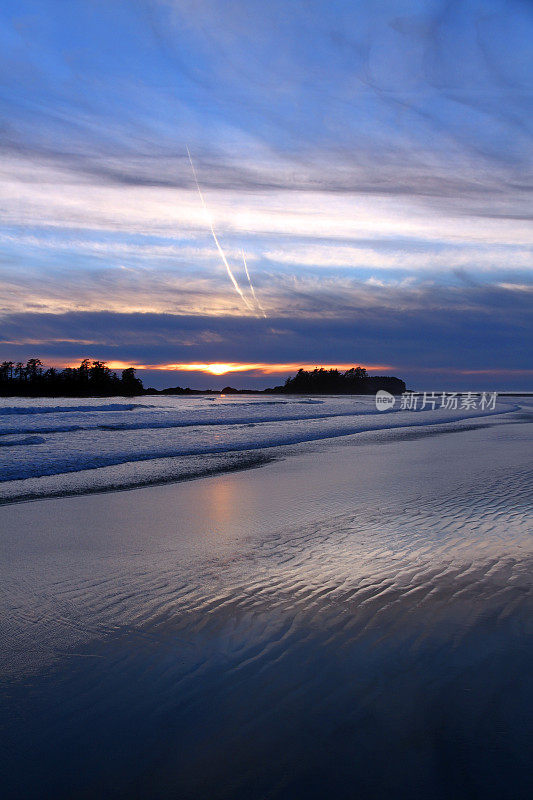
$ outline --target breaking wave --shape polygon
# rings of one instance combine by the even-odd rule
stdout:
[[[151,408],[151,406],[136,404],[115,403],[117,404],[85,405],[66,406],[60,405],[53,406],[47,405],[21,406],[10,406],[4,407],[0,406],[0,415],[28,415],[49,414],[72,413],[90,413],[111,412],[115,411],[119,412],[130,411],[139,408]]]
[[[432,410],[412,412],[397,408],[385,413],[377,412],[373,396],[355,397],[295,398],[271,401],[257,398],[158,397],[139,404],[125,401],[110,403],[95,399],[77,405],[40,402],[34,406],[0,406],[0,445],[3,449],[3,465],[0,471],[0,502],[8,502],[25,497],[57,494],[63,485],[68,493],[80,493],[180,479],[228,468],[241,468],[244,459],[266,460],[282,456],[284,449],[357,435],[401,429],[407,436],[423,435],[424,431],[442,426],[479,425],[493,415],[510,414],[521,407],[514,402],[500,400],[494,410]],[[321,405],[315,412],[308,407]]]

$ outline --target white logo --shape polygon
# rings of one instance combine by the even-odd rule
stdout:
[[[385,411],[392,410],[395,403],[396,399],[393,395],[388,392],[384,390],[379,390],[376,394],[375,400],[378,411]]]

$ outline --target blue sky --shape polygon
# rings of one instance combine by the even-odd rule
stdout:
[[[530,359],[532,282],[531,213],[533,4],[516,0],[505,2],[366,2],[165,0],[127,1],[3,2],[0,48],[0,217],[0,358],[23,359],[36,355],[53,364],[67,364],[85,356],[144,367],[142,375],[151,385],[272,385],[296,364],[362,364],[403,377],[415,388],[532,388],[533,366]],[[215,362],[249,366],[216,378],[200,366]],[[208,210],[205,214],[186,152],[189,148]],[[209,224],[214,228],[241,297],[215,245]],[[257,296],[252,294],[243,265],[243,250]]]

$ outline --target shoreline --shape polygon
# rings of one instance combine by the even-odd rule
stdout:
[[[64,473],[6,481],[8,489],[15,484],[40,482],[41,490],[29,490],[13,496],[0,496],[0,507],[17,503],[32,502],[44,499],[104,494],[116,491],[126,491],[199,479],[225,473],[259,468],[267,464],[293,455],[307,446],[326,447],[341,439],[350,440],[367,434],[408,431],[413,435],[418,428],[421,436],[430,435],[432,430],[454,433],[485,426],[492,417],[518,413],[522,410],[518,404],[511,408],[501,409],[483,413],[478,416],[466,416],[444,421],[415,421],[410,425],[398,424],[374,426],[351,432],[328,435],[319,434],[316,438],[310,437],[278,445],[259,444],[255,447],[244,449],[229,449],[219,452],[194,453],[171,456],[138,458],[82,470],[74,470]],[[180,473],[137,481],[130,479],[127,483],[117,484],[110,478],[111,484],[73,489],[42,490],[43,482],[73,481],[87,472],[103,474],[108,470],[134,465],[160,464],[165,461],[173,461],[183,469]],[[198,463],[206,457],[224,462],[203,467]],[[193,461],[193,467],[188,470],[187,460]],[[205,422],[198,425],[220,424],[216,422]],[[196,427],[193,423],[184,427]],[[0,494],[3,487],[0,482]],[[425,434],[424,429],[431,429]]]
[[[56,399],[117,399],[125,400],[146,397],[181,397],[185,398],[197,396],[226,396],[255,395],[260,396],[269,395],[292,398],[297,397],[307,398],[312,397],[320,398],[353,397],[370,397],[376,394],[375,390],[366,393],[356,392],[340,392],[336,393],[318,392],[287,392],[268,389],[234,389],[230,391],[205,389],[207,390],[185,389],[180,392],[169,391],[165,389],[151,391],[145,391],[139,394],[81,394],[77,395],[63,394],[0,394],[0,400],[9,399],[47,400]],[[426,391],[438,395],[454,393],[463,394],[468,390],[455,390],[451,389],[441,390],[431,390],[417,389],[415,390],[406,390],[406,393],[422,394]],[[533,391],[496,391],[498,397],[533,397]],[[471,394],[477,396],[485,394],[490,390],[471,390]],[[402,393],[391,393],[398,398]]]

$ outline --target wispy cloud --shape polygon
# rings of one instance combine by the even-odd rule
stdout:
[[[136,4],[50,1],[44,14],[28,0],[5,0],[0,31],[0,68],[6,77],[0,92],[0,212],[5,229],[0,239],[0,333],[6,352],[18,342],[20,356],[41,341],[50,354],[75,356],[92,340],[108,355],[134,363],[296,363],[311,348],[328,364],[333,352],[348,363],[354,349],[368,362],[446,368],[455,358],[468,359],[463,368],[525,369],[531,275],[531,182],[533,98],[528,57],[533,29],[532,4],[516,0],[450,2],[433,0],[370,3],[358,0],[283,2],[200,0],[142,0]],[[192,143],[216,232],[239,286],[246,284],[243,247],[262,306],[286,337],[270,334],[235,295],[211,245],[186,154],[185,143]],[[189,331],[189,319],[212,320],[220,340],[200,342]],[[98,321],[98,336],[74,315]],[[107,327],[100,312],[112,313],[116,326]],[[28,329],[12,331],[18,314]],[[128,332],[117,320],[130,320]],[[56,320],[49,331],[43,319]]]

